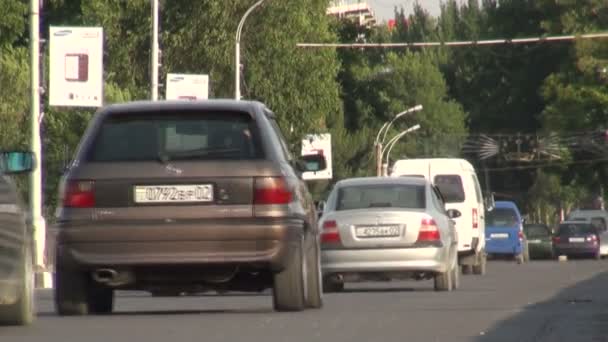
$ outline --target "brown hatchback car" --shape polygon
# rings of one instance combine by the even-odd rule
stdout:
[[[55,293],[56,309],[60,315],[102,314],[113,312],[114,290],[144,290],[160,297],[209,291],[262,291],[272,287],[274,310],[293,311],[322,306],[319,234],[314,203],[301,176],[302,172],[323,170],[326,166],[322,156],[314,155],[296,158],[291,155],[273,114],[264,104],[251,101],[207,100],[199,101],[136,102],[106,106],[97,112],[84,135],[69,169],[63,178],[60,192],[61,206],[56,212],[59,230],[56,253]]]

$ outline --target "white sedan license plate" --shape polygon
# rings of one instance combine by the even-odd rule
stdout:
[[[494,233],[490,235],[492,237],[490,238],[501,239],[505,239],[509,237],[508,233]]]
[[[580,243],[585,242],[585,238],[579,237],[571,237],[570,239],[569,237],[569,242],[574,243]]]
[[[369,226],[367,227],[356,227],[356,236],[359,238],[387,237],[396,237],[400,235],[400,230],[398,226]]]
[[[135,203],[189,203],[212,202],[214,198],[213,191],[213,186],[209,184],[194,184],[190,185],[161,185],[135,186],[134,191]]]

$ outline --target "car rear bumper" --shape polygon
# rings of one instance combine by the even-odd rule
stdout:
[[[281,270],[290,256],[290,245],[298,242],[302,233],[304,224],[302,220],[294,219],[240,219],[238,220],[203,220],[180,223],[90,223],[62,223],[59,230],[57,249],[57,259],[62,265],[87,269],[96,267],[121,266],[204,265],[241,265],[264,269]]]
[[[505,241],[495,242],[497,241],[488,240],[486,243],[486,252],[490,254],[502,254],[517,255],[522,253],[522,247],[521,243],[510,243]]]
[[[539,243],[533,243],[529,242],[528,246],[530,254],[537,255],[549,255],[553,253],[553,247],[551,243],[547,243],[543,242]]]
[[[388,272],[409,271],[432,272],[444,272],[448,269],[449,261],[449,248],[445,247],[440,248],[434,247],[426,247],[422,248],[408,248],[337,250],[322,250],[322,269],[324,275],[337,273],[360,272]]]
[[[596,254],[599,250],[599,246],[595,245],[576,246],[562,245],[555,245],[555,251],[557,255],[575,255],[592,254]]]

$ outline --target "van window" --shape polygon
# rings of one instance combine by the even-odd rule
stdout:
[[[499,227],[517,227],[519,224],[519,220],[515,210],[508,208],[496,208],[491,211],[486,212],[486,226]]]
[[[434,179],[434,184],[437,186],[444,198],[446,203],[460,203],[465,201],[465,195],[464,191],[461,177],[458,175],[436,175]]]

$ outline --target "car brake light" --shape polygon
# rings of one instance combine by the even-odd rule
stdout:
[[[323,223],[322,229],[321,238],[322,243],[336,243],[340,242],[340,235],[337,223],[335,220],[328,220]]]
[[[417,242],[435,242],[440,240],[440,233],[438,228],[434,219],[430,218],[422,218],[421,225],[419,231]]]
[[[281,204],[289,204],[292,200],[292,194],[289,190],[286,180],[282,177],[260,177],[255,179],[254,190],[254,204],[264,205]]]
[[[473,229],[477,229],[479,224],[478,212],[476,208],[473,208],[472,211],[472,227]]]
[[[63,195],[63,200],[62,202],[64,207],[79,208],[90,208],[95,206],[94,181],[85,181],[77,180],[75,181],[68,181],[65,185]]]
[[[560,242],[560,238],[559,236],[555,236],[553,239],[554,244],[555,243],[559,243]]]
[[[524,240],[524,235],[523,231],[519,231],[518,234],[519,240]]]
[[[597,236],[595,235],[591,235],[587,237],[587,241],[590,242],[597,242],[598,240],[597,241]]]

